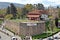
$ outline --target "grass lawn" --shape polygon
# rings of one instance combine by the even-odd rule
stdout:
[[[44,38],[46,37],[49,35],[51,35],[51,33],[48,33],[49,34],[47,35],[47,33],[44,33],[42,34],[32,36],[34,40],[35,39]]]
[[[40,22],[38,21],[30,20],[26,19],[13,19],[10,21],[17,22]]]
[[[50,31],[47,31],[47,33],[40,34],[32,36],[33,39],[45,38],[53,35],[60,31],[60,29],[55,27],[54,30],[54,32]]]
[[[0,25],[3,21],[4,20],[0,20]]]

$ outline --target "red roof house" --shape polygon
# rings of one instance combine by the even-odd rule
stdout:
[[[43,10],[34,10],[32,11],[27,14],[27,18],[30,20],[40,20],[41,13],[42,14],[46,13],[47,12]]]

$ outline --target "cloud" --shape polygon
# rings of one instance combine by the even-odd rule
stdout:
[[[49,0],[47,1],[54,2],[55,5],[59,5],[60,4],[60,0]]]

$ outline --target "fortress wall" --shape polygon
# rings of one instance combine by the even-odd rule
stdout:
[[[32,23],[27,22],[29,23],[25,22],[26,23],[21,22],[17,23],[12,21],[6,21],[5,26],[6,27],[12,31],[19,35],[23,35],[26,36],[31,35],[42,34],[45,30],[45,23],[43,22],[36,22],[38,23],[30,22]]]

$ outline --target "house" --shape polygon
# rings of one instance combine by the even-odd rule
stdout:
[[[46,10],[34,10],[32,11],[27,14],[27,18],[30,20],[40,20],[44,19],[44,20],[48,18],[48,15]]]
[[[42,20],[49,20],[48,15],[46,14],[42,14],[40,18]]]

